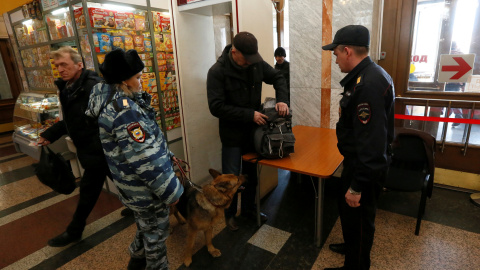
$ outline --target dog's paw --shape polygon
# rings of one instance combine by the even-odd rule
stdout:
[[[212,256],[213,257],[220,257],[221,255],[221,253],[219,249],[213,248],[211,249],[208,250],[208,251]]]
[[[186,267],[190,267],[189,266],[192,262],[192,258],[190,257],[191,258],[186,258],[184,259],[184,263]]]

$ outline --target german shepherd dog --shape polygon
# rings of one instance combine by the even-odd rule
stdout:
[[[188,225],[187,232],[187,243],[184,258],[184,264],[188,267],[192,262],[192,253],[195,240],[198,231],[203,231],[205,235],[206,244],[208,251],[213,257],[217,257],[221,256],[221,252],[213,246],[212,242],[213,232],[213,225],[219,220],[224,219],[224,210],[229,207],[237,191],[246,180],[246,177],[242,175],[238,176],[231,174],[223,174],[211,168],[209,171],[213,179],[209,184],[204,185],[201,189],[194,186],[188,182],[182,181],[185,188],[184,194],[181,197],[179,202],[176,207],[182,216],[184,216]],[[172,209],[179,222],[182,219],[177,216],[174,209]]]

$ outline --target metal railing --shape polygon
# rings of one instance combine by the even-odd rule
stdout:
[[[457,105],[453,108],[470,109],[467,120],[474,120],[475,108],[480,108],[480,101],[462,100],[454,100],[432,99],[418,98],[396,97],[396,101],[401,101],[405,112],[407,106],[424,106],[424,117],[428,117],[429,112],[429,108],[433,105],[447,108],[445,120],[449,118],[448,116],[452,113],[452,104]],[[461,150],[464,156],[466,155],[470,140],[471,136],[472,127],[473,123],[469,122],[471,123],[466,123],[466,130],[464,135],[465,139],[463,146]],[[437,140],[440,146],[440,150],[443,154],[445,148],[447,133],[447,129],[448,125],[444,124],[442,128],[442,132],[440,141]],[[421,122],[420,130],[425,131],[425,121]]]

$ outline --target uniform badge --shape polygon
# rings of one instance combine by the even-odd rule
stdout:
[[[129,108],[128,100],[127,99],[123,99],[123,104],[124,108]]]
[[[361,81],[361,77],[360,75],[357,79],[357,83],[358,85]]]
[[[370,121],[371,115],[371,109],[369,103],[362,103],[357,106],[357,116],[360,121],[362,124],[366,124]]]
[[[142,143],[145,141],[146,136],[144,131],[141,125],[137,122],[130,124],[127,127],[128,134],[129,134],[132,139],[137,142]]]

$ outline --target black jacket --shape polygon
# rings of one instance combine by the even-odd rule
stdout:
[[[283,60],[285,61],[281,64],[275,64],[275,69],[279,71],[284,77],[286,80],[288,92],[288,101],[290,101],[290,64],[287,60]]]
[[[284,102],[288,104],[286,83],[284,77],[270,65],[264,61],[251,65],[246,70],[248,79],[246,80],[237,69],[233,66],[229,57],[229,52],[232,46],[228,44],[215,64],[210,68],[207,78],[207,91],[209,108],[212,115],[219,118],[219,129],[221,141],[224,146],[244,146],[249,143],[252,129],[256,126],[253,120],[254,112],[261,110],[262,82],[273,85],[275,89],[277,102]]]
[[[107,166],[99,136],[99,129],[96,120],[85,115],[89,99],[90,93],[94,85],[101,81],[101,79],[98,74],[92,71],[84,69],[79,79],[75,81],[70,92],[66,93],[66,82],[60,79],[55,82],[60,92],[60,101],[62,105],[63,120],[56,123],[41,134],[42,137],[48,140],[52,143],[64,135],[69,135],[76,147],[78,158],[84,169]]]
[[[343,96],[340,102],[340,118],[336,128],[339,152],[347,159],[353,159],[355,166],[355,177],[350,185],[354,191],[362,191],[362,182],[372,181],[384,173],[389,164],[389,147],[393,140],[394,134],[394,86],[391,77],[379,66],[372,61],[369,57],[365,57],[340,83],[344,88]]]

